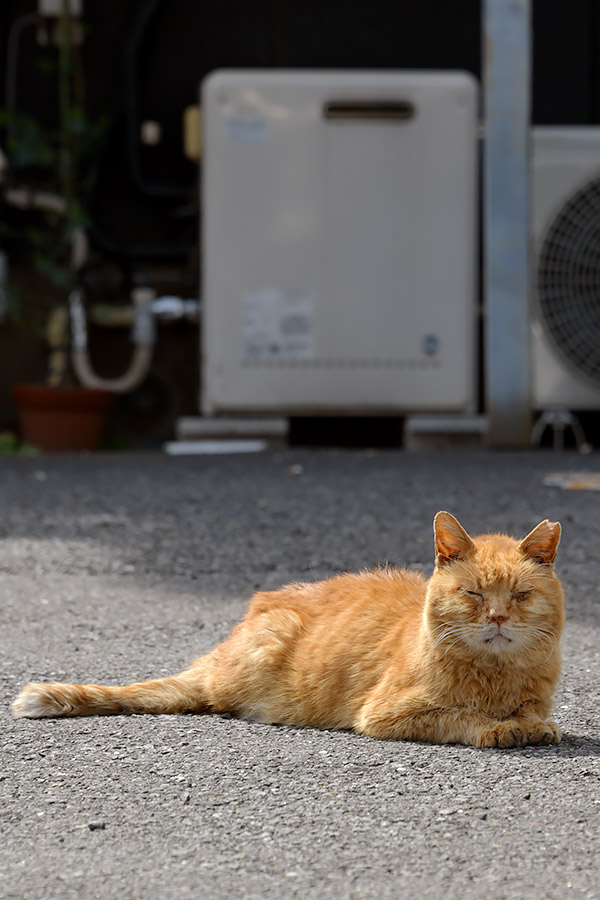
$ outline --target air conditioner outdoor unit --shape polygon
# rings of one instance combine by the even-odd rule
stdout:
[[[202,403],[205,413],[359,414],[416,411],[470,411],[474,404],[476,373],[476,272],[477,86],[471,75],[454,72],[231,71],[214,72],[203,84],[203,332]]]
[[[532,315],[532,350],[533,406],[539,410],[567,409],[572,410],[600,409],[600,127],[538,127],[533,130],[532,151],[532,198],[535,288]]]

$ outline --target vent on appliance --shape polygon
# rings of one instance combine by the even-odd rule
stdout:
[[[594,180],[585,184],[566,201],[549,226],[539,254],[537,277],[539,312],[542,324],[557,351],[579,372],[600,383],[600,180]]]

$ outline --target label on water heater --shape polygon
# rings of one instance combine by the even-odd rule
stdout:
[[[314,304],[312,298],[305,295],[273,289],[264,289],[245,293],[243,297],[243,331],[245,356],[247,360],[255,361],[294,360],[311,360],[315,358],[314,317]]]
[[[225,134],[228,142],[238,144],[253,144],[265,142],[267,135],[267,120],[263,118],[255,116],[243,116],[239,115],[228,117],[225,121]]]

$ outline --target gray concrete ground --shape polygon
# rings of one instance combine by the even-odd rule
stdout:
[[[600,783],[599,642],[600,494],[544,486],[543,475],[558,470],[600,470],[599,456],[475,453],[413,456],[397,452],[344,452],[280,450],[254,456],[174,459],[152,454],[0,460],[0,578],[3,720],[0,769],[0,897],[25,899],[253,898],[492,898],[600,898]],[[204,716],[13,720],[8,707],[19,686],[30,679],[124,681],[174,672],[227,634],[253,590],[387,561],[431,569],[431,519],[439,507],[451,510],[472,533],[499,529],[523,535],[545,516],[563,521],[564,535],[557,568],[566,586],[568,621],[564,643],[564,668],[555,717],[566,733],[560,746],[506,751],[374,741],[354,734],[256,724],[230,718]]]

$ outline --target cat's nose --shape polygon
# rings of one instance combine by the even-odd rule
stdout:
[[[488,617],[490,621],[500,625],[507,621],[509,617],[505,614],[496,611],[492,609],[488,614]]]

